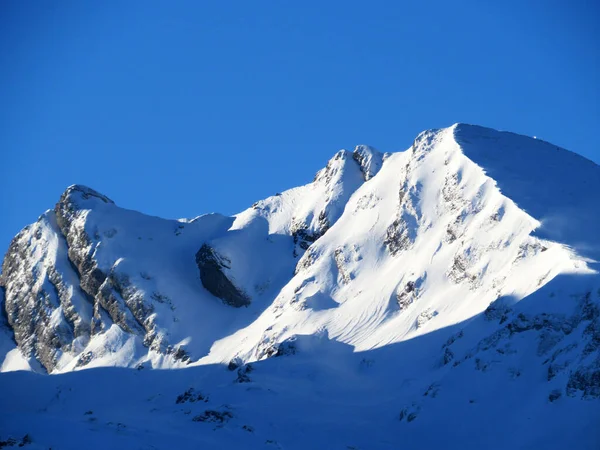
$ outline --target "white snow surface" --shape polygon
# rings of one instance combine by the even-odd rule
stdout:
[[[0,440],[30,434],[30,448],[74,449],[85,448],[278,448],[282,449],[517,448],[600,448],[600,398],[565,387],[578,367],[594,369],[600,347],[583,347],[594,321],[580,311],[588,304],[600,306],[600,282],[597,262],[600,258],[600,166],[542,140],[460,123],[448,128],[422,132],[408,150],[384,155],[367,146],[337,153],[311,183],[262,200],[233,218],[211,213],[194,219],[164,220],[90,198],[80,225],[99,239],[93,254],[102,270],[126,274],[144,298],[156,298],[152,319],[157,331],[171,346],[184,348],[193,362],[182,362],[143,346],[143,335],[127,332],[105,317],[105,331],[74,343],[71,352],[65,352],[49,377],[32,357],[24,357],[15,346],[6,323],[0,323],[1,372],[0,377]],[[92,315],[67,256],[67,245],[55,223],[54,211],[47,211],[27,233],[43,235],[24,270],[46,271],[51,265],[61,272],[84,319]],[[194,255],[205,242],[230,262],[224,274],[252,300],[248,307],[232,308],[203,288]],[[316,237],[304,250],[293,237],[299,229]],[[83,354],[94,355],[86,365],[77,364]],[[187,390],[193,400],[175,402]],[[61,327],[60,303],[53,326]],[[552,321],[571,324],[567,332]],[[549,377],[549,367],[554,364],[558,375]]]

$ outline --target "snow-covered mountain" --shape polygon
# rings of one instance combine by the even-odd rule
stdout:
[[[165,220],[121,208],[105,196],[84,186],[69,186],[56,205],[15,237],[4,259],[1,281],[0,363],[3,372],[0,376],[0,441],[40,448],[280,448],[284,449],[511,448],[600,448],[600,276],[600,167],[580,156],[540,140],[459,123],[449,128],[422,132],[405,152],[382,154],[367,146],[337,153],[310,183],[262,200],[233,218],[211,213],[189,220]]]

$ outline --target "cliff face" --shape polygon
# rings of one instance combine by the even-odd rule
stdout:
[[[92,331],[93,306],[82,286],[78,275],[67,255],[68,249],[66,241],[59,229],[54,211],[48,211],[40,217],[36,223],[27,227],[13,239],[3,263],[2,279],[5,292],[5,308],[8,321],[14,332],[14,337],[22,353],[29,358],[35,358],[45,367],[53,368],[57,359],[64,353],[76,352],[84,347],[89,341]]]

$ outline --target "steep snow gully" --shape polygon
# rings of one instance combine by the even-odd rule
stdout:
[[[109,198],[84,186],[69,186],[56,205],[14,238],[4,259],[0,281],[0,400],[0,445],[42,449],[117,448],[279,448],[283,449],[542,448],[600,449],[600,233],[600,167],[578,155],[540,140],[472,125],[457,124],[449,128],[422,132],[407,151],[383,154],[366,145],[338,152],[309,184],[263,199],[233,218],[213,213],[191,219],[167,220],[120,208]]]

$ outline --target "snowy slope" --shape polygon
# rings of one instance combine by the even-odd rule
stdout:
[[[561,273],[592,273],[585,260],[571,251],[573,241],[554,242],[531,236],[541,223],[502,194],[495,181],[487,176],[483,168],[467,157],[455,139],[455,133],[465,133],[454,127],[443,131],[427,132],[419,136],[410,150],[387,158],[380,173],[353,194],[339,220],[323,237],[313,244],[299,262],[296,276],[283,288],[271,306],[249,327],[217,343],[207,361],[219,363],[238,355],[247,361],[262,358],[265,347],[297,334],[312,334],[326,330],[331,338],[352,345],[358,350],[376,348],[436,330],[470,318],[486,309],[491,302],[501,297],[514,302],[532,293]],[[597,198],[589,211],[599,210]],[[527,183],[526,171],[520,182]]]
[[[449,128],[422,132],[407,151],[384,155],[367,146],[337,153],[311,183],[262,200],[233,218],[211,213],[192,220],[164,220],[117,207],[110,199],[86,187],[70,186],[55,207],[15,237],[4,261],[2,279],[6,317],[1,338],[4,372],[23,369],[56,374],[52,376],[22,373],[2,374],[1,392],[7,400],[0,423],[0,437],[29,435],[44,448],[80,448],[82,440],[93,439],[97,448],[232,448],[454,448],[598,448],[600,444],[600,297],[598,220],[600,215],[600,168],[584,158],[540,140],[459,123]],[[152,371],[148,368],[177,368],[186,370]]]

